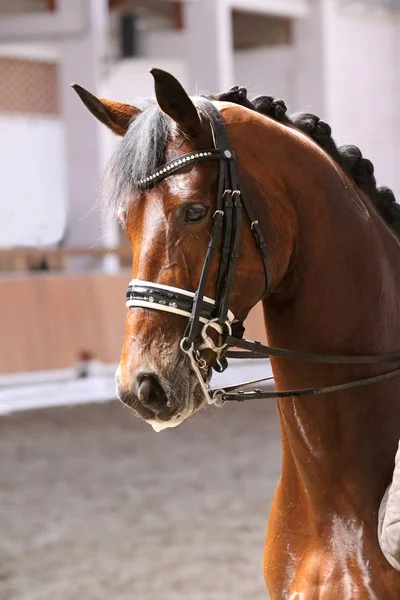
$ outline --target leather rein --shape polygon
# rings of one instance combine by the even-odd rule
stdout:
[[[209,365],[200,353],[206,349],[212,350],[216,358],[213,368],[218,372],[223,372],[228,367],[227,358],[267,358],[272,357],[309,363],[360,365],[400,362],[400,352],[375,355],[342,356],[317,354],[278,348],[243,339],[244,330],[243,323],[237,320],[229,309],[229,302],[234,280],[235,267],[238,257],[243,207],[247,214],[255,241],[262,258],[265,272],[266,284],[263,298],[269,295],[271,278],[266,244],[259,222],[253,214],[240,186],[235,159],[225,124],[217,108],[209,101],[203,98],[197,98],[196,103],[208,117],[213,135],[214,149],[191,152],[165,164],[152,174],[135,183],[141,189],[148,189],[171,174],[200,161],[219,160],[219,173],[216,209],[214,213],[212,230],[197,291],[193,292],[171,286],[135,279],[130,282],[126,296],[126,306],[130,309],[137,307],[145,308],[178,314],[187,318],[188,322],[180,348],[188,356],[192,368],[208,403],[221,406],[228,401],[243,401],[256,399],[281,398],[317,395],[348,390],[400,377],[400,368],[387,373],[334,385],[281,391],[265,391],[258,389],[247,391],[240,389],[248,385],[273,380],[273,376],[212,390],[207,380]],[[215,300],[204,295],[211,263],[222,235],[222,246]],[[214,342],[209,333],[210,329],[218,336],[218,344]],[[240,351],[228,351],[233,347],[240,348]],[[201,341],[199,346],[199,324]]]

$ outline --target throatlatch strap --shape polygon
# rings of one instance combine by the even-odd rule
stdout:
[[[234,155],[230,148],[229,138],[222,118],[219,112],[210,102],[204,99],[198,99],[198,103],[205,111],[209,118],[215,145],[220,150],[220,166],[218,186],[218,192],[217,209],[214,215],[215,222],[201,275],[198,289],[196,293],[191,317],[185,333],[186,343],[191,344],[197,336],[197,327],[199,319],[199,310],[197,299],[203,296],[213,256],[223,224],[225,228],[221,265],[218,280],[216,299],[216,307],[220,306],[220,285],[225,291],[224,271],[230,267],[230,260],[232,229],[232,203],[225,196],[225,191],[230,185],[230,170],[226,163],[233,161]],[[225,257],[227,265],[225,266],[222,261]],[[224,258],[224,248],[227,252]],[[212,119],[209,114],[213,113]]]
[[[235,160],[235,155],[230,143],[229,136],[225,124],[219,111],[210,101],[202,98],[195,100],[205,111],[208,116],[212,128],[215,146],[221,150],[221,158],[229,158],[229,177],[232,190],[240,190],[242,202],[251,223],[251,229],[262,258],[266,281],[265,289],[262,298],[265,298],[270,293],[271,279],[271,273],[268,259],[267,246],[266,241],[259,222],[255,217],[253,212],[240,186]],[[218,194],[219,199],[222,193],[228,188],[223,189],[219,185]],[[230,155],[226,156],[226,149]]]

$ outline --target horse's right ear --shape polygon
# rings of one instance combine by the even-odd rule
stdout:
[[[133,118],[139,114],[139,109],[134,106],[102,98],[98,98],[74,82],[70,85],[76,92],[89,111],[101,122],[111,129],[116,135],[124,136]]]

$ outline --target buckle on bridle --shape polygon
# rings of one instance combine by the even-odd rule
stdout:
[[[198,380],[200,386],[208,404],[213,404],[214,402],[213,398],[210,394],[210,387],[208,383],[204,381],[203,377],[201,373],[201,369],[205,370],[204,369],[208,366],[205,360],[201,358],[200,353],[194,349],[194,343],[188,343],[187,338],[183,338],[180,343],[180,347],[183,352],[188,356],[193,370]]]
[[[211,349],[217,356],[217,361],[220,361],[222,353],[228,345],[226,342],[218,346],[208,334],[208,328],[210,327],[217,331],[220,338],[225,335],[232,336],[232,327],[228,320],[221,325],[216,317],[207,322],[201,330],[201,337],[203,341],[199,348],[195,350],[194,342],[189,342],[185,336],[180,343],[180,348],[189,358],[192,368],[196,375],[201,388],[208,404],[214,404],[221,407],[225,402],[223,398],[224,390],[218,390],[214,393],[211,393],[210,385],[204,380],[201,371],[206,371],[208,365],[206,360],[201,357],[201,351],[205,349]]]
[[[216,330],[221,339],[224,335],[224,328],[226,326],[228,335],[231,336],[232,334],[232,328],[230,323],[227,319],[223,325],[220,324],[218,319],[214,318],[207,322],[203,327],[201,331],[201,335],[203,342],[201,349],[208,348],[217,354],[219,358],[223,350],[227,347],[227,343],[222,343],[221,345],[217,346],[211,337],[207,333],[209,326]]]
[[[224,396],[226,392],[223,388],[219,388],[219,389],[213,391],[212,396],[213,404],[217,407],[222,407],[226,402]]]

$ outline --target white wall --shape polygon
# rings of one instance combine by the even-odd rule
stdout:
[[[56,44],[46,43],[2,43],[0,46],[0,56],[3,57],[36,60],[55,61],[59,59],[59,50]]]
[[[295,68],[293,47],[288,45],[280,45],[248,50],[244,50],[235,52],[235,84],[243,86],[247,88],[249,97],[257,95],[269,95],[284,100],[290,110],[296,110],[296,93],[294,77],[294,70]]]
[[[283,99],[289,103],[295,104],[295,84],[293,80],[294,71],[293,54],[293,46],[280,45],[234,52],[234,71],[235,85],[242,85],[248,89],[249,95],[272,95]],[[178,59],[185,71],[189,68],[184,54],[185,42],[185,32],[148,31],[143,38],[143,48],[144,54],[153,66],[158,66],[158,57],[162,55],[170,59]],[[221,92],[226,90],[206,90],[201,91]],[[174,66],[173,60],[170,66]],[[177,75],[176,71],[170,71]]]
[[[400,169],[396,166],[400,151],[400,70],[397,65],[400,54],[400,21],[392,13],[388,16],[368,11],[355,14],[341,9],[335,0],[313,0],[311,15],[294,23],[294,46],[277,46],[234,52],[234,83],[247,87],[249,95],[266,94],[284,99],[290,111],[308,110],[322,116],[331,124],[334,137],[339,144],[352,143],[360,146],[364,154],[374,162],[378,183],[391,186],[400,197]],[[2,186],[0,201],[0,222],[8,225],[0,227],[0,246],[25,244],[44,245],[56,243],[63,234],[66,221],[66,183],[63,126],[58,118],[0,115],[0,175]],[[188,60],[184,53],[186,32],[152,32],[144,36],[146,58],[127,60],[106,67],[101,88],[105,96],[128,102],[139,96],[154,95],[152,76],[147,72],[154,65],[173,72],[186,87],[190,84]],[[0,54],[9,55],[48,58],[58,54],[56,45],[36,45],[0,47]],[[104,130],[102,136],[104,163],[118,140]],[[85,120],[91,118],[78,104],[78,99],[73,99]],[[80,185],[78,177],[74,184]]]
[[[125,59],[114,64],[105,78],[102,85],[102,89],[105,94],[109,94],[113,99],[123,102],[132,102],[137,98],[154,97],[154,80],[149,70],[154,67],[163,69],[172,73],[177,77],[185,88],[187,85],[187,68],[185,58],[175,58],[160,54],[158,56],[142,58]]]
[[[105,97],[122,102],[134,104],[136,99],[154,97],[154,80],[149,71],[152,67],[160,68],[170,72],[175,75],[185,88],[187,85],[187,67],[184,59],[174,58],[156,57],[154,58],[141,58],[125,59],[114,64],[103,81],[101,88],[101,94]],[[104,134],[102,139],[103,147],[102,151],[103,159],[103,164],[105,165],[119,141],[118,137],[110,133],[103,127]]]
[[[294,25],[294,46],[280,46],[235,52],[235,81],[248,88],[249,95],[261,93],[281,97],[286,103],[290,112],[304,111],[313,112],[331,124],[334,138],[338,145],[349,143],[359,146],[365,156],[374,162],[378,185],[386,185],[393,188],[400,199],[400,170],[397,164],[400,148],[400,70],[397,65],[400,54],[400,17],[390,13],[368,10],[359,11],[344,10],[336,0],[314,0],[312,11],[306,18],[297,20]]]
[[[309,0],[310,9],[306,17],[293,21],[293,36],[295,69],[293,75],[294,80],[297,111],[303,111],[315,114],[327,120],[326,107],[326,97],[325,80],[327,76],[325,65],[325,43],[323,27],[323,20],[325,4],[325,0]]]
[[[326,79],[327,91],[326,99],[328,115],[335,139],[340,144],[351,143],[360,147],[364,155],[372,160],[375,166],[378,183],[394,187],[400,196],[400,183],[397,163],[396,140],[400,134],[396,117],[400,100],[399,91],[395,86],[395,80],[399,57],[395,51],[395,30],[393,13],[385,14],[366,11],[355,13],[345,11],[336,5],[328,4],[328,11],[325,16],[326,72],[330,76]]]
[[[150,29],[143,32],[141,40],[143,56],[150,58],[162,56],[167,59],[179,58],[184,59],[184,52],[186,37],[186,31],[152,30]]]
[[[64,234],[66,222],[65,161],[63,125],[60,118],[37,115],[33,116],[17,114],[0,113],[0,177],[1,183],[0,210],[0,247],[27,246],[44,246],[56,244]],[[57,60],[59,54],[55,44],[41,43],[0,44],[0,57],[37,60]]]
[[[0,177],[1,185],[0,208],[0,247],[24,246],[44,246],[57,243],[63,235],[66,223],[65,163],[63,137],[63,126],[58,118],[45,118],[0,114]]]
[[[0,208],[0,247],[27,246],[45,246],[57,244],[64,235],[68,211],[67,206],[66,166],[64,126],[60,118],[54,117],[0,114],[0,177],[1,185]],[[121,101],[132,102],[138,96],[145,97],[154,95],[153,79],[148,70],[155,64],[176,74],[183,84],[187,83],[184,61],[160,59],[155,60],[139,59],[127,60],[116,64],[102,84],[101,94]],[[103,166],[118,141],[105,127],[98,125],[101,135]],[[113,224],[106,222],[101,235],[105,237],[112,236]],[[96,198],[94,191],[90,201],[93,206]],[[88,119],[94,118],[88,113],[83,116]],[[79,98],[74,99],[79,106]],[[83,214],[82,219],[90,218]],[[79,180],[74,183],[79,187]]]

